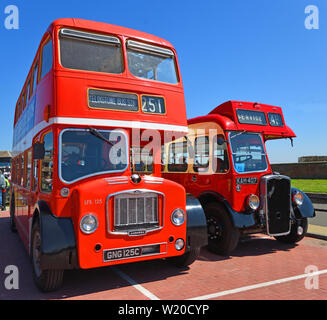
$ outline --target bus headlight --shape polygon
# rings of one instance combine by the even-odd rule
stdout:
[[[185,220],[185,212],[181,209],[178,209],[174,210],[171,216],[171,220],[174,225],[179,226],[183,224]]]
[[[260,202],[259,197],[256,195],[252,194],[248,196],[247,201],[247,205],[249,209],[253,210],[257,210],[259,208]]]
[[[86,234],[90,234],[94,232],[97,229],[98,225],[98,221],[96,216],[92,214],[87,214],[85,215],[84,215],[80,222],[80,228],[82,232]]]
[[[304,194],[303,196],[302,192],[296,191],[293,195],[293,202],[298,206],[302,205],[304,200]]]

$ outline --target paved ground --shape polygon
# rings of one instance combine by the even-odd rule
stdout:
[[[309,225],[308,232],[321,235],[327,237],[327,211],[326,213],[327,208],[327,204],[321,204],[315,203],[314,206],[316,210],[316,217],[309,219]],[[320,210],[324,210],[325,211],[320,211]]]
[[[223,257],[212,254],[203,248],[199,259],[187,269],[182,270],[171,266],[167,261],[157,260],[96,269],[67,271],[65,275],[63,287],[56,292],[47,294],[41,293],[35,288],[31,274],[31,265],[28,256],[18,235],[10,232],[8,212],[0,213],[0,300],[31,299],[54,299],[139,300],[159,299],[164,300],[182,300],[186,299],[207,300],[219,300],[223,299],[234,300],[247,299],[288,300],[292,299],[307,300],[327,299],[327,241],[311,238],[306,238],[296,245],[290,245],[282,244],[272,238],[262,235],[257,235],[243,239],[231,257]],[[19,290],[6,290],[5,285],[6,278],[5,269],[9,265],[14,265],[18,267],[19,273]],[[315,274],[308,274],[314,270]]]

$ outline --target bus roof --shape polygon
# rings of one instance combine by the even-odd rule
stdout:
[[[61,26],[67,27],[83,29],[92,30],[99,32],[106,33],[110,33],[123,36],[136,38],[150,42],[151,42],[172,48],[174,48],[172,44],[166,40],[156,36],[143,32],[131,29],[102,22],[98,22],[89,20],[73,18],[62,18],[54,21],[49,25],[48,31],[50,32],[56,27],[63,27]]]
[[[188,120],[189,125],[197,123],[213,121],[217,123],[226,131],[241,131],[258,132],[263,134],[265,140],[297,137],[294,133],[285,123],[283,113],[280,107],[258,103],[239,101],[228,101],[214,108],[208,115],[198,117]]]

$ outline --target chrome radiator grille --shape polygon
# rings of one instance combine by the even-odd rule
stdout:
[[[113,231],[125,231],[143,229],[155,229],[159,227],[159,197],[157,193],[148,192],[140,193],[133,193],[129,192],[115,195],[113,200],[114,202],[114,221],[113,225],[114,229]]]
[[[260,187],[261,201],[263,205],[263,209],[266,216],[267,232],[270,235],[284,235],[290,233],[291,203],[291,183],[290,178],[286,177],[282,175],[269,175],[261,177],[260,182]]]

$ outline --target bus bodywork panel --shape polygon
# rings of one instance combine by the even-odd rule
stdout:
[[[182,90],[173,90],[165,91],[164,100],[166,111],[165,115],[145,114],[141,110],[131,112],[125,111],[97,109],[89,107],[89,90],[92,89],[105,93],[129,94],[137,96],[139,101],[143,95],[161,97],[162,90],[154,86],[147,89],[147,87],[140,85],[139,81],[127,80],[123,82],[117,82],[100,77],[96,77],[86,80],[81,78],[77,78],[72,82],[70,76],[65,73],[58,72],[55,78],[56,86],[56,93],[57,107],[56,114],[59,120],[61,116],[64,121],[80,124],[88,123],[91,125],[100,118],[102,126],[108,126],[120,122],[120,127],[132,127],[134,122],[135,128],[140,127],[146,129],[155,129],[162,130],[167,125],[167,130],[186,132],[187,128],[184,97]],[[141,109],[141,102],[139,102],[139,109]],[[78,112],[79,116],[75,117]]]
[[[181,255],[189,250],[189,246],[202,246],[206,244],[207,238],[203,210],[198,200],[189,196],[186,198],[184,188],[171,181],[165,180],[159,184],[157,180],[145,177],[141,183],[137,185],[118,175],[116,178],[105,178],[80,184],[72,188],[61,213],[54,215],[44,201],[39,201],[37,206],[42,232],[48,236],[44,238],[42,245],[43,254],[42,267],[47,268],[52,267],[70,269],[78,266],[82,268],[90,268],[122,263]],[[154,229],[139,228],[129,225],[128,230],[120,230],[114,223],[117,219],[117,212],[113,212],[115,208],[114,199],[115,195],[121,195],[125,193],[129,195],[133,194],[156,193],[161,197],[158,203],[159,207],[158,224]],[[90,213],[97,216],[98,226],[95,232],[91,234],[86,234],[81,231],[80,226],[81,218]],[[187,213],[186,222],[180,226],[173,225],[171,221],[171,213],[177,208],[182,208],[186,206]],[[111,260],[106,259],[106,251],[122,248],[133,251],[144,248],[145,253],[139,256],[122,257],[120,252],[110,253]],[[183,250],[177,251],[174,246],[175,240],[182,238],[186,244]],[[130,219],[135,214],[134,218],[141,214],[130,208]],[[168,201],[173,198],[174,202]]]
[[[240,101],[227,101],[214,109],[206,116],[199,117],[188,120],[189,125],[190,124],[213,120],[220,124],[225,131],[230,131],[234,130],[237,131],[258,132],[262,133],[265,140],[285,138],[293,138],[297,136],[294,133],[285,123],[284,116],[281,108],[280,107],[263,104]]]
[[[119,120],[141,122],[158,124],[145,126],[145,127],[154,129],[160,124],[175,126],[172,130],[186,132],[187,130],[186,113],[183,86],[176,53],[174,47],[167,41],[152,35],[137,31],[104,23],[100,23],[79,19],[59,19],[54,22],[50,28],[55,45],[54,46],[55,58],[54,63],[56,98],[56,108],[55,113],[57,117],[69,117],[76,118],[77,112],[80,118],[90,118],[114,120]],[[96,34],[113,35],[119,39],[121,48],[123,69],[121,73],[117,74],[71,69],[63,67],[60,58],[60,42],[58,34],[62,28],[66,28],[83,31],[87,28],[88,32],[92,32],[92,28]],[[177,75],[178,80],[176,84],[167,83],[160,81],[151,81],[137,77],[130,72],[126,50],[126,42],[131,39],[146,44],[159,45],[173,52]],[[138,102],[138,111],[126,111],[112,110],[94,107],[90,103],[90,90],[95,90],[100,96],[100,98],[104,98],[106,94],[129,95],[136,95]],[[165,106],[165,111],[161,114],[156,114],[152,112],[143,112],[142,107],[144,103],[143,96],[163,98],[162,102]],[[88,75],[85,77],[86,71]]]

